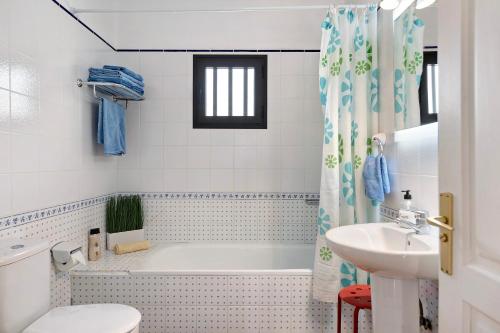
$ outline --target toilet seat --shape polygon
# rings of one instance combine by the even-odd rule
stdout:
[[[138,326],[141,319],[141,315],[139,311],[132,307],[119,304],[91,304],[87,305],[81,305],[61,307],[54,308],[41,317],[23,331],[23,333],[86,333],[95,332],[118,333],[128,333],[134,331]]]

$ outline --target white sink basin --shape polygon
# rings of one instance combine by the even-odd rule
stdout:
[[[331,229],[325,234],[329,246],[338,256],[371,273],[373,333],[419,333],[419,290],[418,279],[437,279],[439,267],[439,241],[437,236],[427,235],[417,235],[412,229],[404,229],[393,223],[372,223],[368,224],[359,224]]]
[[[408,278],[437,279],[439,267],[439,243],[437,237],[429,235],[417,235],[413,230],[400,228],[396,223],[371,223],[369,224],[359,224],[330,229],[326,234],[326,238],[330,247],[337,255],[364,270],[388,278]]]

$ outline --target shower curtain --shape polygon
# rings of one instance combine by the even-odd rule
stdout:
[[[318,231],[315,256],[313,294],[315,299],[327,302],[336,302],[339,288],[353,284],[367,282],[367,274],[348,262],[344,262],[329,249],[326,243],[325,234],[328,230],[339,226],[373,221],[376,217],[376,203],[371,203],[364,194],[362,179],[362,165],[366,157],[372,151],[371,138],[378,128],[378,89],[379,73],[377,59],[377,9],[375,5],[353,7],[345,6],[334,7],[330,9],[322,25],[322,37],[319,70],[320,99],[324,118],[323,158],[320,194],[320,203],[317,220]]]
[[[415,15],[415,4],[412,4],[394,23],[394,96],[395,118],[395,126],[396,130],[420,126],[420,117],[419,90],[423,61],[423,48],[424,22]]]

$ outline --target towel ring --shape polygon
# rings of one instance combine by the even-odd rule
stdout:
[[[378,147],[379,154],[383,153],[384,147],[384,145],[386,141],[386,135],[383,133],[377,133],[379,134],[375,134],[372,138],[372,142],[376,143]]]

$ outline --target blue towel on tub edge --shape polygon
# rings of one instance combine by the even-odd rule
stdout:
[[[104,153],[107,155],[122,155],[126,153],[126,140],[125,117],[125,113],[123,107],[119,104],[105,98],[101,98],[99,102],[99,106],[97,130],[97,143],[104,145]]]
[[[375,157],[370,155],[366,158],[363,170],[363,177],[365,189],[365,193],[367,197],[375,202],[380,203],[384,201],[385,194],[390,193],[390,184],[388,175],[386,159],[382,154]]]

